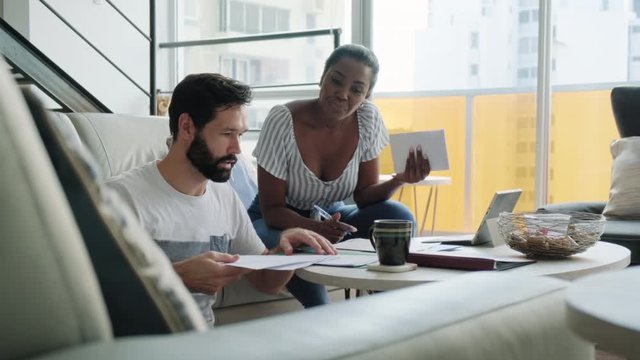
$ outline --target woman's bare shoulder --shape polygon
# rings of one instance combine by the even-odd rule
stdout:
[[[315,102],[315,100],[313,99],[303,99],[301,100],[296,100],[286,103],[285,105],[289,110],[290,112],[295,113],[308,110]]]

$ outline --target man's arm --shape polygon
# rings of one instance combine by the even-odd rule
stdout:
[[[232,263],[238,259],[238,255],[233,255],[209,251],[185,260],[173,263],[173,268],[185,285],[190,291],[212,295],[229,283],[238,279],[242,276],[251,272],[251,270],[243,268],[226,265],[225,263]]]
[[[282,253],[289,255],[293,254],[293,249],[302,245],[308,246],[314,249],[317,254],[335,255],[337,252],[331,243],[324,237],[312,231],[299,228],[293,228],[282,232],[279,245],[273,249],[264,252],[263,255]],[[260,270],[249,273],[245,277],[260,291],[271,294],[276,294],[280,292],[293,275],[293,271]]]

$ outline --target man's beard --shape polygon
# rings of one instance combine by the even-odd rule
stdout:
[[[233,154],[218,158],[214,157],[205,142],[200,133],[198,133],[195,137],[187,152],[187,157],[195,168],[205,177],[215,182],[226,182],[230,177],[231,171],[226,169],[220,168],[218,164],[228,161],[237,161],[237,157]]]

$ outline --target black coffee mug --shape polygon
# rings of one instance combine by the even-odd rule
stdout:
[[[408,257],[412,233],[413,222],[409,220],[382,219],[375,220],[369,231],[369,239],[377,254],[380,264],[393,266],[404,265]]]

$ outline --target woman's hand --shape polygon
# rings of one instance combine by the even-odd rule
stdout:
[[[426,178],[429,174],[431,170],[428,158],[422,154],[422,149],[419,145],[415,152],[413,147],[410,148],[408,157],[407,158],[404,172],[394,176],[395,179],[406,183],[416,183]]]
[[[339,221],[341,214],[339,213],[334,213],[331,218],[323,221],[319,221],[317,227],[315,231],[327,238],[331,243],[335,243],[341,241],[347,233],[351,232],[352,233],[357,231],[358,229],[346,223]]]

